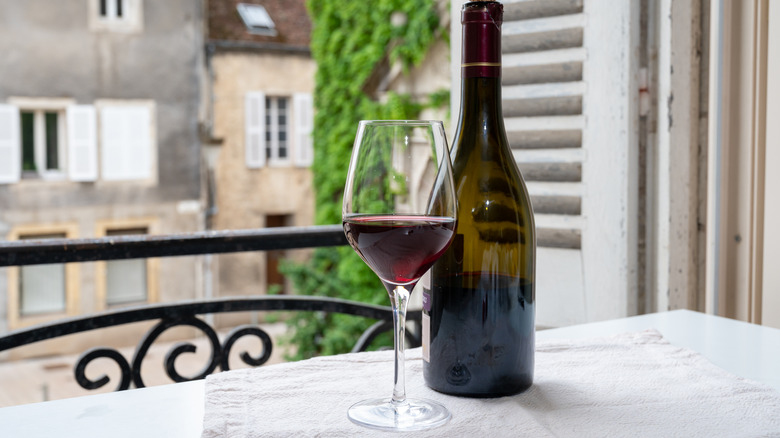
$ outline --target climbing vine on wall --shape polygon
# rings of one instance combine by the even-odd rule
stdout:
[[[441,32],[435,0],[374,0],[370,1],[308,0],[307,5],[313,24],[311,43],[312,55],[317,64],[315,99],[316,112],[314,134],[315,161],[312,167],[316,194],[316,223],[321,224],[341,224],[341,203],[346,174],[358,121],[370,119],[414,119],[425,106],[446,107],[448,93],[436,92],[425,102],[415,102],[407,95],[390,93],[383,103],[371,98],[364,90],[366,82],[383,60],[402,64],[405,72],[422,61],[431,45],[438,38],[446,38],[446,32]],[[377,304],[389,305],[389,300],[379,280],[350,247],[317,249],[308,264],[284,264],[283,270],[293,281],[300,294],[337,297]],[[363,319],[349,316],[302,313],[288,321],[296,329],[290,340],[296,349],[294,359],[349,351],[359,335],[370,324]]]

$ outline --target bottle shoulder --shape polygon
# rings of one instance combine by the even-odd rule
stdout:
[[[451,159],[453,166],[453,171],[455,179],[467,173],[480,174],[505,173],[507,178],[515,180],[524,185],[522,177],[511,149],[505,136],[466,136],[456,136],[453,142],[451,154]]]

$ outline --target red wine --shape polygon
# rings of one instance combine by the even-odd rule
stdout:
[[[489,397],[513,394],[525,390],[532,384],[534,362],[535,228],[530,199],[507,139],[501,106],[501,65],[500,32],[503,7],[498,1],[466,2],[462,10],[463,35],[461,108],[452,148],[453,178],[458,199],[458,221],[452,245],[431,268],[429,288],[423,288],[423,367],[426,384],[437,391],[462,396]]]
[[[535,334],[534,325],[533,284],[522,283],[517,278],[488,275],[484,273],[468,273],[448,278],[432,278],[434,301],[424,292],[423,302],[425,314],[430,320],[430,331],[426,357],[435,358],[436,366],[423,366],[424,378],[429,387],[445,393],[474,397],[492,397],[515,394],[531,386],[533,379],[533,360]],[[472,287],[464,287],[473,282]]]
[[[417,281],[423,275],[448,247],[452,239],[455,222],[453,218],[429,216],[402,216],[387,215],[383,216],[357,216],[346,219],[343,223],[346,236],[350,244],[367,264],[383,281],[398,285],[404,285]]]

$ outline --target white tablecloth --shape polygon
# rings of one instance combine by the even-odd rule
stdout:
[[[453,413],[453,419],[443,427],[413,434],[418,437],[434,436],[637,437],[780,437],[780,393],[767,385],[740,378],[713,365],[695,351],[671,345],[653,330],[597,339],[537,342],[534,386],[522,394],[494,399],[467,399],[439,394],[423,385],[420,349],[407,350],[406,373],[407,395],[439,400]],[[389,436],[385,433],[356,426],[347,419],[346,411],[353,403],[366,398],[390,396],[392,388],[392,352],[385,351],[316,358],[304,361],[221,373],[207,377],[203,437],[358,436]]]

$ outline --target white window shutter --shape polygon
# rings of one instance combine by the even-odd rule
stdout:
[[[266,98],[264,92],[247,92],[245,99],[245,154],[246,164],[248,168],[259,168],[264,167],[266,163],[265,136],[266,121],[265,120]]]
[[[67,144],[68,154],[68,168],[69,178],[73,181],[96,181],[98,176],[97,161],[97,144],[96,113],[93,105],[75,105],[68,108],[67,113],[67,124],[68,140]]]
[[[587,220],[582,211],[583,173],[584,152],[582,143],[584,120],[582,101],[586,88],[582,73],[584,60],[583,31],[586,21],[583,12],[583,1],[571,2],[505,2],[504,21],[502,28],[502,84],[503,112],[507,133],[515,158],[527,185],[534,211],[537,238],[536,293],[538,301],[537,324],[553,327],[588,321],[585,301],[586,285],[582,258],[590,257],[582,247],[582,229]],[[567,302],[567,312],[555,311],[557,302]],[[453,95],[457,95],[459,88],[453,88]]]
[[[152,175],[152,164],[151,111],[149,107],[145,106],[136,106],[134,107],[128,107],[127,116],[127,124],[130,135],[127,137],[130,139],[129,152],[132,158],[128,160],[128,164],[127,175],[128,179],[149,179]]]
[[[294,135],[295,141],[295,165],[302,167],[307,167],[311,165],[313,161],[313,141],[312,137],[313,127],[313,102],[312,95],[308,93],[296,93],[293,97],[293,105],[295,117],[295,131]]]
[[[150,178],[152,173],[152,164],[151,111],[148,106],[107,106],[102,108],[100,113],[101,133],[101,172],[104,180],[137,180]]]
[[[502,31],[502,68],[503,108],[507,135],[531,196],[537,233],[536,295],[537,301],[536,324],[553,327],[628,316],[637,310],[637,238],[636,167],[638,150],[637,127],[637,56],[631,35],[639,28],[638,2],[579,1],[561,2],[505,1]],[[460,24],[453,21],[451,42],[458,45]],[[459,92],[459,74],[454,74],[452,96]],[[452,1],[453,14],[459,5]],[[564,312],[558,303],[567,303]],[[631,94],[615,90],[634,90]]]
[[[21,160],[20,121],[18,108],[11,105],[0,104],[0,184],[18,182],[21,174]]]
[[[100,109],[100,122],[101,172],[102,178],[106,180],[119,180],[124,179],[124,158],[123,154],[124,144],[125,130],[120,109],[116,107],[105,107]]]

